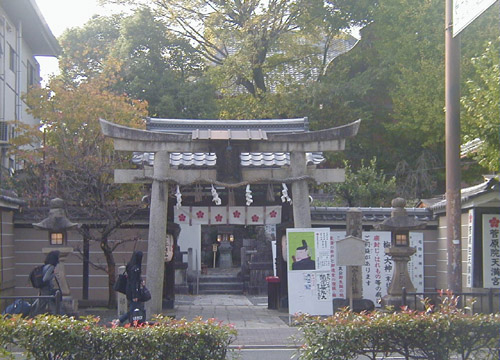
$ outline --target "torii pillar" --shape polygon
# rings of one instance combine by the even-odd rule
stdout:
[[[169,166],[169,152],[208,152],[216,146],[229,141],[233,142],[240,151],[251,152],[290,152],[290,167],[265,169],[251,168],[241,170],[241,182],[226,184],[233,187],[251,183],[292,183],[294,227],[311,227],[308,182],[312,180],[318,183],[344,182],[345,176],[344,169],[317,169],[313,166],[306,166],[306,152],[337,151],[345,149],[345,139],[356,135],[360,124],[360,120],[340,127],[310,132],[296,132],[268,134],[264,131],[237,131],[233,130],[210,132],[195,131],[191,134],[163,133],[130,128],[114,124],[101,119],[101,125],[104,135],[113,139],[115,150],[124,151],[151,152],[155,153],[154,167],[135,170],[115,169],[115,183],[152,183],[148,244],[146,281],[153,298],[145,304],[148,317],[161,313],[162,307],[162,288],[164,277],[164,261],[168,198],[168,181],[182,186],[197,183],[204,183],[208,184],[217,182],[217,169],[176,169]]]

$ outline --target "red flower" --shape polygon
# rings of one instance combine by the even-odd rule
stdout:
[[[271,218],[275,218],[277,216],[277,212],[274,210],[272,210],[269,215],[270,215]]]
[[[216,222],[222,222],[223,216],[221,214],[217,214],[215,217]]]
[[[238,210],[234,211],[233,214],[234,218],[239,218],[241,214]]]
[[[198,219],[203,218],[204,218],[204,214],[205,215],[203,211],[202,212],[201,210],[196,213]]]
[[[489,222],[491,227],[494,228],[498,228],[500,223],[500,220],[495,217],[489,220]]]
[[[186,220],[186,216],[184,214],[180,214],[178,217],[181,222],[184,222]]]
[[[253,215],[251,218],[252,222],[258,222],[259,220],[259,216],[257,215]]]

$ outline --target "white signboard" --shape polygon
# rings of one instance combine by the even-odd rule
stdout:
[[[486,10],[498,0],[453,0],[453,36],[455,36]]]
[[[500,215],[486,214],[482,216],[483,244],[483,288],[500,288],[500,245],[499,243]]]
[[[466,271],[466,287],[470,288],[473,287],[474,269],[474,210],[470,208],[468,216],[468,225],[467,248]]]
[[[391,239],[391,232],[380,231],[378,232],[363,232],[363,240],[365,240],[365,264],[362,268],[363,284],[363,298],[372,300],[376,306],[380,306],[380,300],[386,295],[392,276],[394,266],[391,257],[385,254],[385,248],[390,247]],[[417,292],[423,292],[424,288],[423,241],[423,233],[410,232],[410,246],[415,248],[416,252],[408,263],[408,267],[410,278]],[[345,267],[335,266],[335,242],[345,238],[346,232],[331,232],[332,244],[332,298],[346,298]]]
[[[333,315],[333,310],[331,284],[332,284],[331,271],[330,232],[329,228],[317,228],[301,229],[296,228],[292,229],[287,229],[287,248],[288,284],[289,314],[304,313],[315,315]]]

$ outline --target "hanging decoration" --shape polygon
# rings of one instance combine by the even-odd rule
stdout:
[[[228,206],[235,206],[236,204],[235,196],[234,191],[233,189],[229,188],[228,191]]]
[[[211,188],[211,193],[213,197],[212,201],[216,204],[214,205],[221,205],[221,200],[215,188],[212,183]]]
[[[176,206],[177,209],[181,207],[182,205],[182,195],[180,191],[179,185],[177,185],[176,188],[175,196],[177,201]]]
[[[273,185],[272,184],[268,184],[267,186],[266,199],[268,202],[273,202],[275,201],[275,197]]]
[[[288,193],[288,189],[285,183],[282,183],[282,194],[281,198],[282,202],[288,201],[287,202],[290,204],[292,204],[292,199],[289,197]]]
[[[245,192],[246,204],[248,206],[250,206],[253,202],[252,192],[250,188],[250,184],[249,183],[246,187],[246,194]]]
[[[194,195],[194,201],[197,202],[201,202],[203,199],[203,190],[200,184],[196,184],[195,186]]]

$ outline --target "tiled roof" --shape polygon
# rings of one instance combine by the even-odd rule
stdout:
[[[290,153],[249,153],[247,152],[240,155],[241,162],[241,166],[246,167],[278,167],[290,165]],[[213,167],[216,163],[216,153],[177,153],[170,153],[170,165],[176,167]],[[154,162],[154,153],[134,153],[133,155],[132,162],[137,165],[148,165],[152,166]],[[324,161],[323,153],[307,153],[306,156],[307,163],[317,165]]]
[[[347,212],[353,208],[345,207],[311,207],[311,217],[312,221],[325,222],[345,222]],[[361,207],[360,209],[362,213],[362,222],[368,222],[379,223],[391,217],[392,208],[373,208]],[[420,221],[427,222],[434,220],[433,212],[429,209],[425,208],[406,208],[408,216]]]
[[[499,178],[494,176],[492,177],[487,177],[486,181],[480,184],[470,187],[461,189],[461,202],[463,203],[468,201],[473,198],[486,193],[494,189],[498,192],[499,191]],[[446,208],[446,198],[429,207],[434,211],[440,211]]]
[[[147,118],[147,130],[158,132],[162,132],[188,134],[195,134],[201,131],[255,131],[259,130],[265,134],[299,133],[308,131],[308,118],[282,119],[227,120],[181,119],[173,119]],[[267,153],[245,152],[240,154],[241,166],[246,167],[278,167],[290,165],[290,154],[285,152],[273,153]],[[178,167],[211,167],[215,166],[217,157],[215,153],[170,153],[170,160],[171,166]],[[154,153],[133,153],[132,162],[137,165],[148,165],[152,166],[154,162]],[[318,165],[325,160],[321,152],[306,153],[306,159],[308,164]]]

